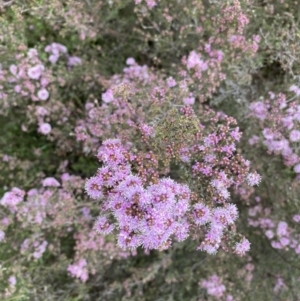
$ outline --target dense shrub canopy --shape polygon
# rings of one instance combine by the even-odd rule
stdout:
[[[300,252],[300,60],[299,2],[290,0],[65,0],[13,0],[0,3],[0,257],[0,300],[70,301],[121,300],[145,301],[160,300],[188,301],[300,300],[298,259]]]

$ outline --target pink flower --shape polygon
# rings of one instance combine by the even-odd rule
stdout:
[[[11,191],[5,193],[0,202],[2,206],[8,207],[15,208],[17,204],[18,204],[23,201],[23,199],[25,195],[25,191],[21,190],[18,188],[14,187]]]
[[[42,77],[40,82],[42,87],[46,87],[49,83],[49,80],[46,78]]]
[[[262,120],[264,120],[266,117],[267,113],[267,109],[264,103],[260,101],[258,102],[251,103],[249,107],[252,113],[252,115]]]
[[[238,210],[235,204],[234,204],[228,203],[230,204],[226,204],[225,207],[232,221],[235,221],[237,219],[238,215]]]
[[[17,75],[17,69],[18,69],[16,65],[11,65],[9,68],[11,73],[15,76]]]
[[[111,89],[109,89],[104,93],[102,93],[102,99],[105,103],[109,103],[113,101],[114,97],[113,92]]]
[[[234,139],[234,140],[238,141],[240,140],[242,136],[242,132],[239,131],[239,127],[236,127],[230,134]]]
[[[68,65],[71,66],[81,65],[82,63],[82,62],[81,58],[80,58],[76,56],[70,56],[68,59]]]
[[[45,178],[42,182],[43,187],[59,187],[60,185],[60,184],[56,179],[52,177],[47,177],[49,178]]]
[[[294,170],[296,173],[300,173],[300,163],[299,163],[294,166]]]
[[[187,105],[193,105],[195,103],[195,99],[191,94],[190,96],[183,99],[183,103]]]
[[[94,225],[94,229],[97,233],[106,235],[112,232],[114,228],[114,226],[108,222],[107,218],[105,217],[98,217]]]
[[[169,77],[168,79],[167,77],[167,83],[168,87],[171,87],[169,88],[176,86],[176,82],[173,77]]]
[[[288,230],[288,224],[286,222],[282,221],[281,220],[278,224],[277,229],[277,235],[280,237],[284,236],[288,236],[289,235]]]
[[[150,8],[151,9],[157,5],[156,1],[154,0],[146,0],[146,3],[149,9]]]
[[[88,278],[88,272],[86,267],[87,263],[85,259],[80,259],[78,262],[73,264],[74,265],[69,265],[67,270],[68,270],[73,277],[79,278],[82,282],[86,282]]]
[[[37,65],[33,67],[28,70],[27,75],[32,79],[38,80],[42,74],[42,73],[44,70],[44,66],[40,64],[38,65]]]
[[[53,54],[51,54],[48,59],[52,64],[54,64],[58,61],[59,57],[59,55]]]
[[[261,176],[256,172],[252,173],[250,173],[247,175],[247,179],[248,185],[252,186],[257,185],[261,182]]]
[[[153,127],[146,124],[143,124],[140,126],[142,134],[146,137],[150,137],[155,135],[155,132]]]
[[[223,284],[221,278],[220,278],[216,275],[214,275],[204,280],[200,283],[201,287],[206,289],[209,296],[210,295],[216,297],[219,301],[224,294],[226,290],[226,288]]]
[[[27,52],[27,56],[30,58],[32,58],[37,57],[38,53],[36,49],[32,48],[28,50],[30,51]]]
[[[197,225],[203,225],[211,221],[211,213],[209,208],[203,204],[198,203],[194,205],[194,210],[193,212],[194,220]]]
[[[86,183],[85,185],[85,189],[87,193],[90,197],[94,199],[98,199],[102,197],[103,196],[102,189],[102,184],[103,186],[102,180],[95,176],[95,177],[90,178]]]
[[[132,58],[127,58],[126,63],[128,65],[135,65],[136,63],[134,59]]]
[[[14,90],[16,93],[20,93],[21,91],[21,86],[20,85],[16,85],[14,88]]]
[[[14,276],[10,276],[8,280],[8,281],[11,286],[15,286],[17,281],[16,282],[16,277]]]
[[[48,113],[47,109],[41,106],[38,106],[36,109],[36,114],[40,116],[44,116],[48,114]]]
[[[235,253],[240,256],[246,255],[245,254],[246,252],[250,250],[250,243],[246,238],[242,238],[244,239],[240,242],[236,244],[235,249]]]
[[[300,94],[300,88],[295,85],[292,85],[289,90],[290,91],[294,92],[296,95],[297,96],[299,96]]]
[[[199,55],[194,51],[191,51],[188,57],[187,62],[187,67],[188,69],[195,68],[198,64],[199,66],[200,60]]]
[[[50,124],[48,123],[43,123],[41,124],[40,125],[38,130],[41,134],[48,135],[51,131],[52,129]]]
[[[250,145],[253,145],[258,143],[260,139],[258,136],[254,135],[248,140],[248,141]]]
[[[272,230],[268,230],[265,232],[265,236],[266,235],[268,239],[272,239],[274,236],[274,232]]]
[[[300,131],[296,130],[292,130],[290,133],[289,137],[290,139],[290,141],[295,142],[299,142],[300,140]]]
[[[38,98],[43,101],[47,100],[49,96],[49,92],[44,88],[43,88],[39,90],[37,94]]]
[[[298,223],[300,222],[300,215],[298,214],[297,214],[293,216],[293,220]]]
[[[286,237],[281,237],[280,240],[281,245],[285,247],[289,245],[290,241],[290,239]]]

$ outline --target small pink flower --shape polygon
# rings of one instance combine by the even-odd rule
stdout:
[[[30,58],[32,58],[37,57],[38,53],[36,49],[32,48],[28,50],[30,51],[27,52],[27,56]]]
[[[42,87],[46,87],[49,83],[49,80],[43,77],[43,79],[42,77],[40,82]]]
[[[49,92],[44,88],[43,88],[39,90],[37,94],[38,98],[43,101],[47,100],[49,96]]]
[[[246,252],[250,250],[250,243],[246,238],[242,238],[244,239],[240,242],[236,244],[235,249],[235,253],[240,256],[246,255],[245,254]]]
[[[105,103],[109,103],[113,101],[114,97],[113,92],[111,89],[109,89],[104,93],[102,93],[102,99]]]
[[[294,92],[296,95],[297,96],[299,96],[300,94],[300,88],[295,85],[292,85],[289,90],[290,91]]]
[[[290,141],[295,142],[299,142],[300,140],[300,131],[296,130],[292,130],[290,133]]]
[[[300,222],[300,214],[297,214],[293,216],[293,220],[298,223]]]
[[[9,68],[11,73],[15,76],[17,75],[17,69],[18,69],[16,65],[11,65]]]
[[[289,235],[288,228],[288,224],[286,222],[282,221],[281,220],[278,224],[277,229],[277,235],[280,237],[284,236],[288,236]]]
[[[60,185],[60,184],[56,179],[52,177],[47,177],[49,178],[45,178],[42,182],[43,187],[59,187]]]
[[[203,204],[199,203],[198,203],[194,205],[193,216],[194,214],[194,220],[197,225],[203,225],[211,221],[211,213],[209,208]]]
[[[48,123],[42,123],[39,127],[38,131],[42,134],[47,135],[51,132],[52,129],[50,124]]]
[[[68,65],[71,66],[81,65],[82,63],[82,62],[81,58],[80,58],[76,56],[70,56],[68,59]]]
[[[16,282],[16,277],[14,276],[10,276],[8,280],[8,281],[11,286],[15,286],[17,281]]]
[[[134,59],[133,58],[129,58],[126,60],[126,64],[129,65],[135,65],[136,63]]]
[[[108,222],[107,218],[105,217],[101,217],[99,216],[96,221],[94,227],[94,229],[97,233],[106,235],[112,232],[114,228],[114,226]]]
[[[21,91],[21,86],[20,85],[16,85],[14,88],[14,90],[16,93],[20,93]]]
[[[300,163],[299,163],[294,166],[294,170],[295,172],[300,174]]]
[[[188,57],[187,62],[187,67],[188,69],[195,68],[198,64],[199,66],[200,60],[199,55],[194,51],[191,51]]]
[[[168,79],[167,77],[167,83],[168,87],[171,87],[169,88],[176,86],[176,82],[173,77],[169,77]]]
[[[190,96],[183,99],[184,104],[187,105],[193,105],[195,103],[195,99],[191,94]]]
[[[261,182],[261,176],[256,172],[254,173],[250,173],[247,175],[247,179],[248,185],[252,186],[257,185]]]
[[[248,141],[250,145],[254,145],[258,143],[260,139],[259,138],[258,136],[254,135],[248,140]]]
[[[44,70],[44,66],[39,64],[40,65],[37,65],[33,67],[28,70],[27,75],[32,79],[38,80],[42,74],[42,73]]]
[[[39,116],[44,116],[48,114],[48,113],[47,109],[41,106],[40,106],[36,108],[36,114]]]
[[[51,54],[48,59],[52,64],[54,64],[58,61],[59,57],[59,55],[53,54]]]

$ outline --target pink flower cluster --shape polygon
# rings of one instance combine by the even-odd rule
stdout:
[[[201,287],[207,290],[207,294],[211,296],[216,298],[216,300],[234,301],[232,295],[226,294],[226,288],[222,281],[222,279],[216,275],[213,275],[206,279],[203,280],[199,283]]]
[[[86,182],[86,191],[91,198],[102,201],[101,207],[103,212],[96,222],[94,228],[97,232],[105,235],[111,233],[115,228],[119,229],[118,244],[123,248],[135,249],[140,246],[146,249],[157,249],[168,248],[171,244],[172,236],[181,241],[188,237],[190,225],[204,226],[207,231],[203,241],[198,248],[211,254],[216,253],[221,244],[225,230],[228,226],[233,225],[238,216],[238,211],[234,204],[227,203],[222,206],[216,206],[212,208],[199,201],[191,207],[190,202],[191,192],[186,185],[179,184],[168,178],[159,179],[157,183],[153,183],[147,186],[140,177],[132,173],[131,162],[135,159],[135,155],[127,151],[118,139],[110,139],[105,141],[99,150],[97,157],[104,165],[98,170],[97,174]],[[218,177],[213,180],[211,184],[221,199],[227,200],[230,195],[226,188],[231,183],[224,172],[220,172]],[[233,251],[241,257],[249,250],[250,244],[245,238],[237,243]]]
[[[70,56],[69,57],[67,48],[63,45],[58,43],[53,42],[45,47],[45,52],[50,54],[48,60],[53,64],[57,63],[57,62],[61,56],[66,56],[68,60],[68,66],[70,67],[78,65],[81,65],[82,62],[80,58],[75,56]]]
[[[240,49],[241,51],[249,53],[251,55],[253,55],[258,51],[260,39],[260,36],[255,35],[254,37],[253,35],[252,41],[249,42],[244,35],[233,35],[229,37],[229,42],[231,46],[237,49]]]
[[[250,138],[249,143],[251,144],[255,144],[262,140],[262,142],[267,148],[270,153],[281,154],[284,160],[285,165],[294,167],[295,173],[300,173],[300,160],[298,148],[298,145],[300,141],[300,105],[298,105],[296,101],[291,102],[286,100],[286,96],[280,92],[277,96],[273,92],[269,92],[270,98],[264,101],[260,101],[250,104],[250,109],[251,115],[261,120],[262,133],[261,138],[254,136]]]
[[[13,211],[15,211],[18,204],[23,201],[25,195],[25,191],[15,187],[10,191],[5,193],[0,202],[1,205],[8,208]]]
[[[13,89],[16,94],[25,97],[30,97],[34,101],[46,101],[49,97],[49,91],[46,89],[50,82],[49,77],[49,73],[45,71],[45,67],[40,59],[39,60],[37,49],[29,49],[26,56],[20,54],[16,56],[16,64],[9,65],[9,72],[7,75],[6,71],[3,71],[3,78],[0,77],[3,81],[7,80],[11,84],[13,85]]]
[[[41,237],[40,237],[37,235],[33,235],[33,236],[24,240],[20,248],[21,255],[27,252],[31,254],[31,255],[34,259],[38,259],[42,257],[43,254],[46,250],[48,243],[46,240]]]
[[[293,249],[296,254],[300,254],[300,235],[288,225],[286,221],[276,221],[271,218],[271,212],[269,208],[263,208],[261,204],[259,204],[249,209],[249,216],[248,221],[249,225],[256,227],[260,227],[263,231],[265,235],[270,241],[273,248],[277,249],[281,249],[288,250]],[[299,223],[300,221],[300,215],[294,215],[293,218],[294,222]]]
[[[109,220],[114,218],[119,229],[118,240],[119,247],[133,249],[142,246],[146,249],[159,249],[168,248],[171,244],[171,238],[174,237],[179,241],[184,240],[188,235],[189,225],[185,216],[189,208],[190,191],[188,187],[177,183],[170,179],[160,179],[158,183],[144,187],[142,180],[131,172],[131,166],[127,163],[129,159],[133,159],[133,155],[126,151],[119,140],[115,139],[105,141],[99,151],[98,155],[98,159],[104,163],[104,166],[98,170],[97,175],[89,179],[86,184],[86,190],[90,197],[94,199],[105,199],[102,208],[104,215],[98,218],[95,224],[95,228],[99,233],[106,234],[110,233],[114,228]]]
[[[88,276],[87,263],[86,259],[83,258],[78,261],[78,262],[68,266],[68,272],[74,277],[79,278],[82,282],[86,282],[88,278]]]
[[[225,74],[221,73],[221,64],[224,58],[224,54],[221,50],[217,50],[213,49],[213,38],[205,46],[201,47],[195,51],[191,51],[187,57],[185,55],[182,59],[183,66],[187,69],[180,70],[179,74],[181,79],[180,83],[181,89],[186,89],[190,85],[196,84],[198,92],[197,93],[200,101],[204,101],[205,97],[210,97],[212,93],[216,91],[216,89],[225,78]],[[191,105],[194,103],[194,96],[192,92],[191,92],[189,97],[183,103]]]

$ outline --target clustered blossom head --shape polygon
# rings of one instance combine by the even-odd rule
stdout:
[[[183,69],[179,73],[181,80],[179,84],[182,88],[186,89],[190,85],[197,83],[198,87],[201,92],[196,95],[199,98],[200,102],[204,101],[206,97],[210,97],[226,76],[221,71],[221,62],[223,61],[224,53],[220,50],[214,50],[212,46],[212,41],[203,47],[199,47],[199,50],[195,51],[196,50],[191,51],[187,57],[185,55],[182,59]],[[184,98],[184,103],[190,105],[194,104],[195,99],[193,93],[191,92],[189,97]]]
[[[114,227],[110,221],[115,219],[119,229],[118,240],[119,246],[123,248],[135,249],[139,246],[143,246],[146,249],[164,249],[170,246],[172,236],[181,241],[188,237],[189,226],[185,216],[189,208],[190,191],[186,185],[179,184],[168,178],[160,179],[157,184],[144,185],[142,179],[136,175],[132,174],[129,162],[135,157],[125,150],[120,141],[116,139],[111,139],[104,142],[98,153],[97,157],[104,163],[103,167],[99,169],[96,175],[87,181],[86,186],[86,190],[90,197],[97,199],[103,199],[102,209],[108,216],[100,216],[96,222],[94,228],[98,233],[107,234],[111,232]]]
[[[68,272],[74,277],[79,278],[82,282],[86,282],[88,278],[88,276],[87,263],[86,259],[82,258],[78,261],[78,262],[68,266]]]
[[[13,210],[16,210],[16,206],[21,202],[23,201],[25,195],[25,191],[22,190],[18,188],[14,187],[11,191],[5,193],[0,202],[2,206],[7,207]]]
[[[250,249],[250,242],[245,238],[243,238],[241,242],[236,243],[235,248],[235,253],[238,255],[242,256],[246,254]]]
[[[300,170],[300,160],[298,148],[298,145],[300,141],[300,105],[295,101],[286,100],[286,95],[282,93],[276,94],[269,92],[269,98],[263,101],[252,102],[249,107],[251,116],[252,116],[261,120],[260,125],[262,129],[261,133],[261,137],[254,135],[249,140],[249,144],[253,145],[258,143],[260,140],[267,148],[269,153],[281,154],[284,160],[285,165],[294,167],[294,171],[299,174]],[[290,90],[295,92],[296,86],[291,86],[294,88]]]
[[[52,64],[55,64],[58,60],[61,55],[67,53],[67,49],[64,45],[57,43],[53,42],[45,47],[45,52],[50,53],[49,60]]]
[[[56,64],[59,59],[62,56],[64,56],[68,59],[67,64],[70,68],[71,67],[82,64],[82,59],[76,56],[70,56],[69,57],[67,48],[63,45],[59,43],[53,42],[45,47],[45,52],[50,54],[48,59],[52,64]]]

